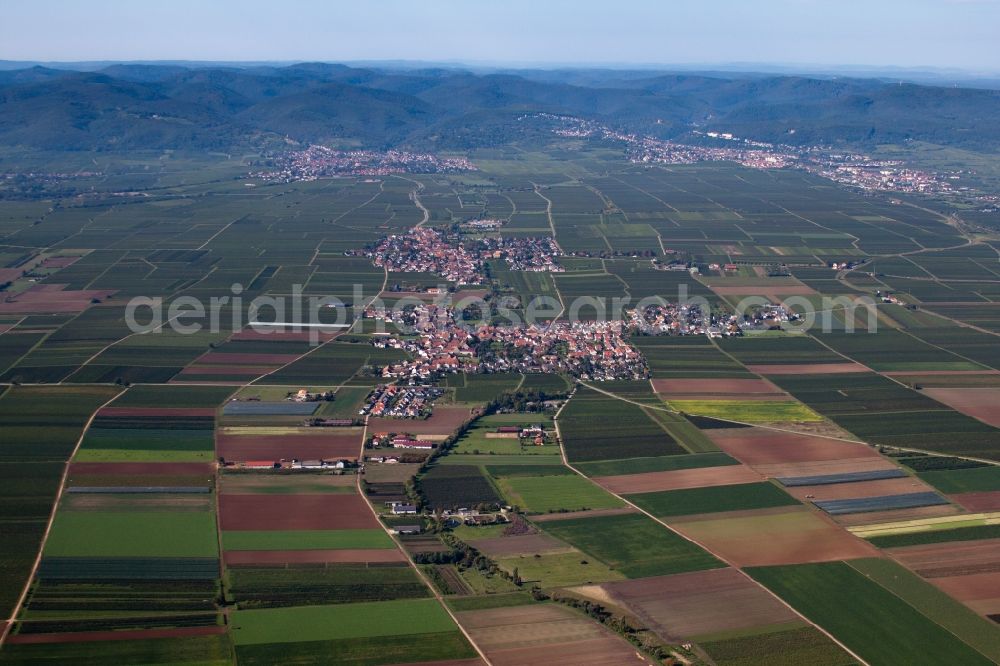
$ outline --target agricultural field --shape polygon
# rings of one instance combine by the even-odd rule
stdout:
[[[749,570],[750,575],[768,587],[808,618],[824,627],[851,649],[871,664],[897,664],[899,660],[918,661],[929,659],[975,664],[990,664],[992,660],[967,644],[902,598],[846,563],[835,562],[822,564],[806,564],[789,567],[754,568]]]
[[[240,663],[266,663],[278,657],[283,660],[312,658],[324,652],[337,654],[341,661],[364,660],[368,663],[391,663],[400,659],[418,658],[423,661],[472,657],[474,653],[444,609],[435,600],[407,600],[357,603],[328,606],[309,606],[269,609],[238,610],[234,614],[233,638]]]
[[[722,566],[720,562],[706,552],[643,515],[635,514],[588,518],[581,518],[553,521],[544,523],[544,530],[600,560],[629,578],[638,578],[706,569]]]
[[[1000,615],[996,544],[1000,537],[1000,440],[995,403],[1000,384],[995,253],[988,238],[965,239],[936,208],[857,194],[795,170],[757,170],[729,164],[633,165],[593,137],[534,138],[538,143],[470,152],[479,171],[331,178],[245,187],[244,158],[137,153],[84,197],[53,196],[37,201],[0,200],[0,276],[14,277],[0,309],[0,468],[4,540],[0,548],[0,601],[14,621],[0,648],[0,664],[440,664],[478,665],[478,647],[495,663],[656,663],[600,613],[624,613],[686,659],[729,666],[856,663],[821,628],[870,663],[989,663],[1000,660],[993,616]],[[879,332],[848,334],[838,309],[833,332],[776,330],[740,336],[624,334],[640,358],[627,380],[537,372],[476,374],[476,356],[491,343],[461,333],[439,373],[394,375],[391,365],[421,358],[397,320],[385,328],[355,308],[380,294],[390,306],[407,296],[428,304],[439,285],[461,294],[516,297],[513,311],[524,316],[530,296],[548,296],[584,321],[600,316],[596,305],[572,312],[573,298],[701,297],[720,316],[745,295],[819,297],[894,291],[905,304],[879,303]],[[405,233],[425,217],[425,227],[452,229],[477,218],[502,220],[498,231],[462,230],[463,238],[555,238],[561,249],[556,272],[515,270],[499,256],[487,258],[483,284],[465,287],[432,272],[388,272],[363,254],[388,234]],[[128,298],[231,297],[237,282],[244,298],[221,309],[217,331],[132,333],[124,321]],[[343,329],[258,331],[251,325],[250,299],[286,297],[301,288],[309,296],[337,296],[347,307],[323,308],[322,321],[345,320]],[[364,415],[372,387],[393,382],[443,388],[427,419]],[[408,433],[420,448],[363,447],[374,432]],[[86,159],[52,155],[53,170],[88,170]],[[336,395],[319,403],[292,400],[302,390]],[[15,609],[36,557],[42,557],[24,601]],[[699,269],[657,271],[674,258]],[[829,268],[847,259],[863,262],[853,271]],[[119,158],[95,152],[103,171]],[[589,615],[566,600],[599,604]],[[19,273],[30,266],[39,273],[32,284]],[[557,344],[553,359],[575,352]]]
[[[624,506],[621,501],[605,492],[599,487],[579,476],[561,475],[557,476],[519,476],[506,478],[498,482],[509,503],[520,507],[528,513],[544,513],[560,511],[571,511],[614,508]]]
[[[775,485],[766,482],[726,485],[634,494],[627,496],[629,500],[658,517],[677,516],[770,508],[797,504],[798,502]]]
[[[590,389],[579,389],[559,417],[560,430],[569,462],[586,462],[602,460],[659,456],[686,453],[685,449],[659,425],[658,421],[640,406],[611,398]]]

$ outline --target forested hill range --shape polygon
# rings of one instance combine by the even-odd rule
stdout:
[[[621,129],[668,138],[685,139],[693,130],[730,132],[757,140],[787,144],[856,147],[919,141],[990,153],[1000,147],[1000,91],[859,79],[725,74],[712,75],[647,72],[523,70],[485,74],[456,69],[410,69],[360,68],[334,64],[308,63],[289,66],[197,66],[134,64],[111,65],[98,71],[75,71],[38,66],[0,71],[0,145],[53,150],[197,149],[222,150],[240,146],[263,146],[280,142],[327,143],[368,148],[411,147],[426,150],[464,150],[501,144],[532,128],[515,120],[527,112],[567,114],[600,121]]]

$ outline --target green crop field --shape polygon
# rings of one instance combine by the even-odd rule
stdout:
[[[575,467],[589,476],[609,476],[661,471],[669,471],[739,464],[738,461],[723,453],[705,453],[699,454],[668,456],[649,458],[639,458],[593,462],[576,463]]]
[[[970,469],[962,469],[920,472],[919,477],[942,492],[949,493],[977,492],[994,491],[1000,490],[1000,466],[989,466]]]
[[[808,564],[748,569],[750,575],[773,591],[809,619],[818,623],[873,666],[930,662],[975,664],[991,664],[991,660],[960,640],[948,630],[933,621],[902,599],[845,563]]]
[[[969,609],[915,574],[891,560],[871,558],[849,561],[850,566],[895,594],[929,618],[949,631],[963,641],[994,661],[1000,661],[1000,627]]]
[[[70,556],[77,557],[213,557],[218,555],[214,513],[206,511],[177,512],[173,511],[73,511],[59,510],[44,550],[46,557]]]
[[[771,482],[753,483],[689,489],[634,494],[627,497],[632,502],[653,514],[662,517],[731,511],[759,509],[799,504],[796,500]]]
[[[431,598],[323,606],[292,607],[276,609],[238,610],[233,614],[233,638],[236,646],[271,643],[284,643],[448,632],[455,629],[454,623],[439,603]]]
[[[521,476],[502,479],[499,484],[509,502],[530,513],[544,513],[553,511],[614,508],[624,506],[623,502],[608,493],[595,484],[577,475],[561,475],[557,476]]]
[[[813,627],[803,627],[794,629],[722,638],[698,639],[698,643],[719,666],[757,666],[763,662],[771,666],[799,666],[804,663],[813,666],[849,666],[857,663],[851,656],[826,636]]]
[[[724,564],[694,544],[681,537],[644,515],[636,514],[552,521],[544,523],[545,531],[554,535],[600,560],[629,578],[663,575],[720,567]]]
[[[969,541],[983,539],[1000,539],[1000,525],[974,525],[949,529],[938,529],[926,531],[904,533],[867,537],[870,542],[881,548],[888,548],[960,541]]]
[[[227,570],[228,589],[240,608],[272,608],[311,605],[324,605],[365,601],[386,601],[400,599],[429,597],[431,593],[412,568],[406,565],[373,567],[343,564],[323,567],[310,566],[262,567],[234,567]]]

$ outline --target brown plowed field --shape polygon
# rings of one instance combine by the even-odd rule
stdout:
[[[728,465],[715,467],[644,473],[592,478],[595,482],[614,493],[625,494],[726,485],[757,482],[761,480],[761,475],[745,465]]]
[[[925,388],[922,392],[934,399],[945,404],[962,413],[994,426],[1000,427],[1000,388]]]
[[[965,509],[972,512],[978,512],[1000,510],[1000,491],[984,491],[982,492],[971,492],[955,494],[947,496],[953,501],[956,502]]]
[[[746,365],[751,372],[764,375],[796,375],[819,374],[843,374],[866,373],[871,371],[866,366],[853,362],[837,362],[833,363],[797,364],[758,364]]]
[[[1000,573],[1000,539],[986,539],[980,540],[911,546],[891,549],[892,556],[925,578],[947,577],[989,573]]]
[[[490,538],[475,540],[471,542],[474,547],[489,556],[495,558],[514,556],[566,552],[572,551],[572,547],[557,539],[545,534],[530,534],[515,536]]]
[[[114,294],[117,290],[75,290],[63,291],[67,284],[38,284],[25,291],[15,295],[9,296],[0,304],[0,314],[43,314],[81,312],[89,307],[94,299],[105,300]]]
[[[705,433],[724,451],[748,465],[754,465],[796,462],[810,462],[832,460],[841,460],[850,458],[879,457],[877,451],[864,444],[848,442],[809,435],[788,433],[755,428],[709,430]]]
[[[669,520],[670,525],[679,532],[700,543],[710,551],[723,557],[740,567],[818,562],[878,556],[878,550],[869,544],[830,522],[815,512],[805,507],[779,513],[774,511],[740,512],[744,515],[695,520]]]
[[[292,495],[270,494],[223,494],[219,496],[219,515],[221,530],[289,530],[378,528],[379,524],[364,499],[360,495],[328,494],[298,494]]]
[[[863,458],[849,458],[841,460],[810,461],[798,462],[763,464],[754,464],[753,469],[770,478],[783,477],[808,476],[891,469],[897,467],[883,458],[867,456]]]
[[[369,432],[403,432],[418,435],[436,434],[441,435],[451,435],[470,415],[470,409],[463,407],[435,407],[431,416],[427,419],[418,420],[410,419],[372,418],[369,422]]]
[[[929,486],[915,477],[898,478],[848,483],[806,486],[788,487],[784,490],[799,500],[821,500],[848,499],[934,491]]]
[[[478,658],[472,659],[450,659],[446,661],[410,661],[394,664],[389,664],[389,666],[486,666],[486,662]]]
[[[287,564],[365,563],[385,563],[406,562],[406,558],[397,548],[387,549],[348,549],[326,550],[264,551],[225,551],[223,555],[224,562],[229,566],[249,566],[256,565],[269,566]]]
[[[342,435],[235,435],[218,433],[216,443],[216,455],[232,461],[292,459],[356,459],[360,453],[362,444],[360,434]]]
[[[1000,613],[1000,574],[994,573],[979,574],[932,579],[930,582],[951,596],[967,604],[975,610],[983,614],[993,614]]]
[[[69,472],[70,476],[79,475],[117,475],[130,476],[163,475],[213,475],[215,471],[215,463],[159,463],[155,462],[145,463],[114,463],[92,462],[75,462],[70,464]],[[149,485],[158,485],[151,480]]]
[[[98,413],[98,417],[169,417],[173,416],[182,417],[213,417],[215,413],[215,408],[182,408],[160,407],[111,407],[102,408]]]
[[[478,658],[466,659],[440,661],[422,662],[409,662],[392,664],[388,666],[486,666],[487,663]]]
[[[952,515],[959,513],[959,508],[951,504],[937,505],[897,510],[892,510],[846,514],[830,517],[837,523],[844,526],[871,525],[886,522],[891,522],[913,520],[924,518]]]
[[[762,626],[795,620],[797,615],[743,574],[731,567],[697,572],[601,584],[611,597],[634,612],[661,636],[670,640],[679,640],[703,634]]]
[[[132,640],[145,640],[165,638],[179,638],[197,636],[225,634],[226,626],[206,626],[165,629],[127,630],[81,632],[72,632],[45,634],[25,634],[8,636],[6,642],[12,644],[46,644],[109,641]]]
[[[604,666],[609,664],[650,663],[638,654],[633,647],[592,620],[558,605],[535,605],[460,612],[456,614],[459,621],[495,666]]]

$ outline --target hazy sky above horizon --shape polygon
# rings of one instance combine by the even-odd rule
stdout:
[[[0,59],[47,61],[115,60],[337,61],[368,60],[456,61],[469,63],[652,64],[768,63],[958,68],[980,72],[1000,72],[1000,0],[355,0],[350,2],[313,0],[170,0],[166,2],[114,0],[4,0],[0,10]]]

